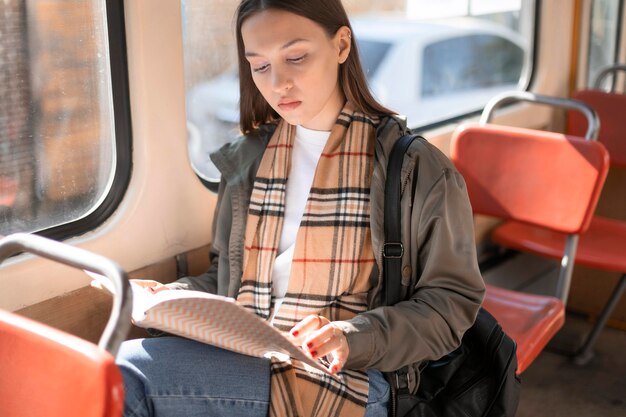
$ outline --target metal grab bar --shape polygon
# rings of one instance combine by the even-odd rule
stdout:
[[[489,123],[495,109],[499,106],[513,102],[522,101],[559,107],[577,110],[584,114],[588,122],[587,132],[585,134],[585,139],[590,140],[597,140],[598,133],[600,126],[600,121],[595,111],[589,106],[581,101],[556,97],[537,95],[528,92],[516,91],[511,91],[500,94],[494,97],[488,102],[483,111],[479,123],[483,125]]]
[[[614,65],[613,65],[603,69],[597,76],[594,85],[594,89],[600,90],[602,88],[602,84],[604,80],[605,77],[614,72],[620,71],[626,71],[626,65],[620,64],[616,64]]]
[[[132,299],[127,273],[118,265],[112,261],[102,256],[94,254],[85,250],[39,236],[22,233],[16,233],[0,239],[0,264],[9,257],[22,252],[28,252],[73,267],[82,269],[101,274],[108,278],[111,282],[115,291],[113,298],[113,305],[109,319],[99,341],[98,346],[108,351],[115,357],[130,328],[131,321]]]

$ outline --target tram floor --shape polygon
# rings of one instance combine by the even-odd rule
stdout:
[[[520,403],[516,417],[626,417],[626,331],[604,327],[594,348],[594,357],[584,366],[574,364],[570,356],[581,343],[593,325],[586,317],[568,313],[563,328],[549,345],[522,375],[522,391]],[[558,275],[559,263],[519,253],[502,263],[483,272],[484,280],[490,284],[532,293],[545,294],[554,294]]]
[[[604,328],[601,333],[594,350],[594,356],[585,366],[575,365],[569,356],[549,350],[544,351],[522,375],[522,391],[520,404],[516,417],[626,417],[626,332],[611,328]],[[591,324],[583,318],[568,314],[563,331],[579,334],[586,334]]]

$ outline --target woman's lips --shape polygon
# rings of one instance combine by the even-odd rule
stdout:
[[[278,103],[278,106],[281,110],[286,111],[291,111],[297,108],[303,102],[295,100],[291,100],[289,101],[282,101]]]

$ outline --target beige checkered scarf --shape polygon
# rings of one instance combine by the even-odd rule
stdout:
[[[286,332],[308,315],[319,314],[332,321],[349,319],[367,308],[366,296],[370,288],[369,278],[375,261],[371,244],[369,199],[371,174],[373,170],[376,126],[378,121],[353,110],[348,103],[341,112],[320,157],[297,236],[288,289],[282,305],[274,318],[274,326]],[[251,198],[245,238],[244,269],[241,288],[236,301],[267,320],[272,314],[272,272],[284,220],[286,183],[290,167],[295,127],[281,120],[267,147],[260,165]],[[365,372],[347,370],[340,372],[338,378],[331,377],[294,360],[284,361],[274,358],[272,364],[270,416],[363,416],[368,394],[368,378]]]

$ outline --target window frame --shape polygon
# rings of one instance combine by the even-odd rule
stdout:
[[[615,41],[615,45],[613,53],[611,65],[620,64],[620,54],[622,43],[622,38],[624,19],[624,7],[625,0],[617,0],[618,2],[616,22]],[[590,13],[590,23],[587,35],[587,52],[585,62],[587,78],[584,82],[588,88],[594,88],[595,80],[588,79],[591,70],[590,59],[590,53],[592,46],[591,44],[592,40],[592,24],[594,16],[594,6],[595,0],[591,2]],[[611,78],[610,91],[614,91],[617,86],[617,76],[612,76]]]
[[[131,175],[132,167],[132,132],[126,38],[124,10],[124,0],[105,0],[109,60],[110,64],[115,142],[115,169],[111,186],[102,202],[87,215],[76,220],[33,232],[31,233],[57,240],[64,240],[91,231],[101,225],[110,217],[120,204],[127,190]]]

